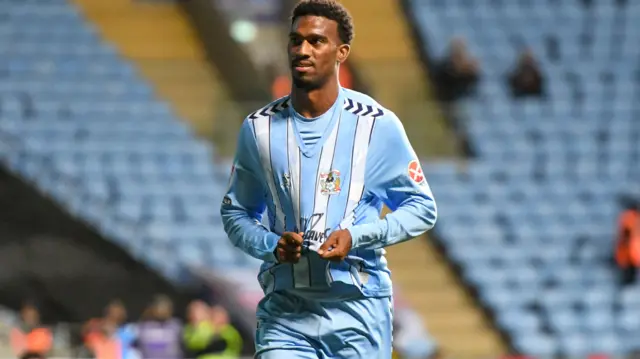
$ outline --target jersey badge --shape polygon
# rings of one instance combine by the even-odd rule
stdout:
[[[341,189],[341,183],[340,172],[337,170],[333,170],[327,173],[320,173],[320,180],[321,194],[326,195],[335,195],[340,193]]]
[[[425,177],[420,165],[419,161],[415,160],[413,160],[409,162],[408,167],[408,174],[411,179],[412,180],[416,183],[421,184],[425,181]]]
[[[227,206],[232,205],[232,201],[230,197],[227,194],[225,197],[224,195],[223,202],[222,200],[223,205]]]

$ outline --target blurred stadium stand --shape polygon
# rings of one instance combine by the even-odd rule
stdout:
[[[3,101],[1,131],[10,141],[3,141],[2,158],[9,168],[32,182],[64,205],[71,211],[172,279],[179,279],[181,265],[185,263],[226,265],[230,262],[251,265],[256,263],[232,249],[219,225],[218,208],[230,166],[215,166],[212,160],[214,151],[210,144],[197,140],[189,127],[176,116],[167,104],[157,99],[152,89],[138,75],[130,63],[124,61],[112,47],[100,39],[92,25],[85,22],[77,8],[60,1],[45,3],[27,1],[23,3],[4,2],[2,10],[7,18],[1,29],[2,42],[12,45],[3,49],[2,61],[6,70],[6,78],[0,85]],[[69,186],[35,174],[42,161],[48,163],[52,171],[77,180],[77,185]],[[86,196],[97,201],[85,201]]]
[[[79,8],[62,0],[46,1],[0,1],[0,68],[3,76],[0,85],[0,162],[12,173],[51,198],[67,212],[144,265],[132,264],[131,260],[118,263],[125,254],[105,259],[105,263],[90,256],[101,251],[73,252],[74,245],[62,240],[46,240],[47,247],[33,242],[38,249],[54,248],[46,263],[39,263],[45,272],[47,266],[58,266],[56,260],[76,263],[72,273],[81,273],[105,291],[97,293],[95,286],[83,287],[91,296],[70,281],[48,288],[48,299],[61,301],[68,311],[49,318],[53,320],[83,320],[99,313],[111,295],[118,295],[134,307],[132,313],[140,313],[150,296],[159,292],[177,295],[177,290],[165,282],[186,284],[193,276],[187,268],[232,266],[256,268],[260,264],[233,248],[223,232],[219,219],[219,207],[230,167],[228,163],[218,166],[213,163],[214,151],[210,143],[196,138],[191,127],[162,99],[168,99],[177,111],[195,105],[192,99],[163,91],[169,88],[206,87],[212,83],[205,79],[202,86],[190,82],[200,75],[199,70],[208,66],[184,40],[188,33],[162,39],[166,32],[153,35],[160,28],[148,19],[141,24],[142,31],[133,37],[135,17],[147,14],[154,20],[177,24],[170,29],[186,27],[162,4],[160,10],[130,11],[124,1],[82,3],[82,7],[96,23],[88,22]],[[4,287],[11,295],[2,298],[14,307],[30,294],[18,291],[15,287]],[[89,233],[66,231],[61,237],[90,238]],[[208,113],[200,117],[181,112],[187,120],[207,122]],[[22,220],[22,226],[42,227],[42,222]],[[103,41],[102,34],[113,37],[113,44]],[[5,235],[3,242],[8,247],[12,236]],[[120,15],[126,15],[124,23],[113,20]],[[59,224],[38,230],[51,232]],[[86,304],[73,306],[78,300],[85,300]],[[194,100],[204,104],[207,100],[200,97]],[[141,275],[134,275],[139,266]],[[122,54],[135,62],[126,61]]]
[[[200,44],[177,5],[165,3],[135,3],[124,0],[104,2],[77,0],[75,5],[64,0],[38,1],[0,1],[0,74],[0,161],[6,170],[5,193],[24,193],[20,196],[6,196],[2,201],[20,200],[24,209],[11,226],[2,227],[4,249],[3,259],[22,275],[3,288],[2,301],[14,308],[31,295],[46,295],[43,316],[50,323],[85,320],[100,313],[107,301],[118,296],[130,306],[133,319],[141,313],[151,295],[161,292],[180,296],[180,289],[196,278],[218,286],[217,294],[251,309],[262,294],[255,277],[260,263],[232,247],[222,229],[218,211],[227,182],[231,162],[220,158],[210,143],[196,136],[210,137],[214,121],[233,129],[242,117],[230,110],[229,98],[221,79],[210,69]],[[40,202],[17,177],[57,203]],[[33,228],[33,233],[10,236],[11,230],[26,231],[21,227]],[[35,283],[23,279],[37,280],[41,290],[27,291]],[[398,303],[399,311],[412,314],[408,306]],[[23,251],[26,255],[24,269],[18,265]],[[75,228],[68,217],[81,221]],[[82,277],[87,282],[73,281],[74,276]],[[221,103],[222,116],[214,106]],[[178,301],[178,312],[183,310],[182,302]],[[66,225],[67,231],[55,232]]]
[[[0,299],[3,305],[18,309],[26,299],[37,301],[44,320],[50,323],[65,321],[79,321],[101,313],[104,306],[111,298],[120,298],[126,301],[132,316],[138,316],[146,307],[150,298],[157,293],[166,293],[176,299],[177,306],[182,306],[186,303],[173,285],[146,266],[128,255],[121,247],[101,237],[91,228],[79,222],[54,203],[4,169],[0,167],[0,203],[4,209],[0,218],[0,261],[2,268],[0,275]],[[79,185],[74,179],[54,173],[45,162],[36,162],[37,166],[31,163],[33,174],[56,186],[71,187]],[[76,193],[94,210],[100,210],[99,202],[85,193]],[[24,153],[17,152],[19,157],[24,157]],[[7,138],[1,137],[4,143]]]
[[[619,289],[616,270],[610,263],[620,193],[637,192],[640,173],[639,71],[640,2],[593,1],[588,8],[581,1],[525,0],[405,0],[407,11],[430,58],[442,58],[452,36],[464,36],[483,69],[478,95],[458,103],[462,131],[475,155],[465,167],[449,161],[426,163],[424,167],[439,203],[440,219],[435,231],[447,257],[420,240],[389,249],[390,263],[406,301],[418,309],[445,350],[452,354],[487,357],[502,350],[484,317],[471,304],[446,266],[450,259],[517,353],[578,356],[594,353],[621,354],[640,349],[640,286]],[[76,0],[76,7],[64,0],[0,0],[0,161],[10,174],[27,182],[97,233],[92,236],[69,225],[67,232],[57,233],[28,211],[14,216],[24,226],[48,228],[55,238],[33,244],[43,249],[49,267],[72,256],[84,259],[68,265],[74,273],[93,261],[118,277],[102,293],[84,297],[59,285],[51,295],[65,305],[48,307],[80,320],[97,311],[107,300],[106,293],[122,293],[123,299],[134,303],[155,290],[176,291],[168,283],[187,283],[195,277],[227,283],[225,288],[238,292],[238,303],[252,307],[262,294],[255,278],[260,263],[233,248],[222,230],[218,211],[231,165],[211,144],[195,136],[215,137],[215,122],[225,129],[222,140],[230,141],[245,108],[262,95],[259,88],[229,85],[230,72],[205,62],[215,56],[215,43],[202,44],[175,4],[135,4],[128,0]],[[441,116],[419,67],[399,3],[389,0],[371,2],[345,0],[359,28],[352,61],[375,97],[400,115],[420,153],[454,155],[456,143],[437,119]],[[521,45],[533,48],[547,79],[547,100],[511,100],[505,80]],[[81,253],[73,242],[56,239],[57,237],[107,238],[114,246],[99,246]],[[278,62],[281,52],[265,52],[264,37],[257,36],[248,63],[260,67],[252,57]],[[3,222],[3,244],[34,240]],[[7,194],[27,190],[12,179],[5,180],[2,202],[18,199]],[[14,308],[25,293],[3,286],[2,299]],[[280,16],[266,6],[255,21],[268,22]],[[226,0],[224,11],[235,13],[243,9]],[[54,206],[31,200],[30,205],[54,212]],[[120,260],[124,253],[145,265]],[[233,70],[253,75],[253,66]],[[554,43],[559,45],[559,58],[550,52]],[[69,306],[81,300],[93,303],[89,306]],[[262,33],[276,39],[279,29]],[[16,258],[4,251],[4,264]],[[137,273],[136,279],[127,278],[126,270]],[[416,276],[416,266],[429,274]],[[102,249],[112,254],[99,259]],[[85,290],[99,290],[95,282]],[[231,98],[242,103],[236,109]]]
[[[434,99],[432,87],[426,76],[412,36],[412,26],[407,21],[402,3],[394,0],[363,1],[359,0],[342,0],[352,14],[356,25],[356,34],[350,57],[366,83],[370,94],[384,105],[393,110],[403,122],[408,135],[417,152],[428,158],[446,157],[450,158],[456,156],[458,151],[458,141],[444,119],[440,106]],[[405,298],[426,323],[430,333],[447,354],[462,357],[488,357],[504,351],[500,338],[490,329],[490,324],[457,281],[446,260],[427,237],[387,248],[387,257],[396,284],[400,287]]]
[[[127,0],[99,1],[88,0],[76,0],[75,2],[85,16],[99,31],[103,39],[117,48],[119,54],[127,60],[131,61],[142,76],[152,86],[160,99],[170,102],[179,117],[187,121],[199,135],[211,139],[217,130],[214,119],[241,115],[228,105],[230,101],[230,95],[219,73],[207,60],[207,54],[196,31],[179,6],[169,1],[163,3],[151,2],[138,2]]]
[[[640,3],[636,1],[432,1],[410,0],[413,18],[431,60],[442,58],[451,39],[456,36],[466,38],[472,55],[479,58],[482,70],[478,94],[458,103],[462,126],[476,156],[462,169],[450,162],[424,165],[439,205],[439,221],[435,229],[449,257],[459,268],[464,279],[476,292],[483,306],[492,313],[498,327],[508,336],[515,351],[528,354],[579,356],[598,353],[617,355],[640,349],[640,286],[619,288],[616,270],[611,262],[620,194],[637,190],[640,177],[639,67]],[[505,76],[515,62],[517,53],[524,45],[533,49],[546,78],[548,99],[512,100]],[[558,44],[559,57],[549,51],[552,43]]]
[[[446,156],[455,156],[457,152],[457,142],[455,136],[448,129],[438,105],[432,98],[431,87],[424,75],[424,69],[421,64],[412,39],[411,28],[407,22],[400,2],[395,0],[362,1],[358,0],[345,0],[341,2],[350,10],[356,25],[356,33],[350,58],[360,73],[368,88],[367,92],[383,105],[393,110],[402,121],[417,152],[433,157]]]

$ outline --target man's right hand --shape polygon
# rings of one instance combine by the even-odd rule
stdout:
[[[275,253],[277,260],[281,263],[297,263],[301,256],[303,241],[302,233],[289,232],[285,232],[281,237],[278,242]]]

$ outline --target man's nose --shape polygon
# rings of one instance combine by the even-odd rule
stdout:
[[[306,58],[310,57],[311,51],[311,46],[307,41],[303,41],[297,48],[296,54],[297,56],[302,58]]]

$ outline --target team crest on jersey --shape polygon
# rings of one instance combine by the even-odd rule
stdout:
[[[332,195],[339,194],[341,190],[341,183],[340,172],[337,170],[333,170],[328,173],[321,173],[320,178],[321,194],[326,195]]]

